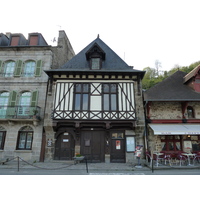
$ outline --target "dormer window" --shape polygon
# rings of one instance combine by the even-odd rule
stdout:
[[[86,59],[88,60],[89,66],[91,70],[100,70],[102,67],[102,61],[105,60],[105,52],[95,43],[86,53]]]
[[[100,69],[101,67],[101,59],[99,58],[91,58],[91,69],[96,70]]]
[[[10,46],[18,46],[19,44],[20,37],[18,36],[13,36],[11,42]]]
[[[31,46],[38,45],[38,35],[34,35],[30,36],[29,46],[30,45]]]

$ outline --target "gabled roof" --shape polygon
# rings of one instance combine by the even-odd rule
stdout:
[[[91,48],[95,45],[98,45],[105,54],[105,60],[103,60],[102,64],[102,68],[99,70],[105,71],[109,70],[113,71],[118,70],[129,71],[135,71],[142,72],[138,70],[134,70],[133,67],[129,66],[108,46],[98,37],[87,46],[75,56],[65,64],[62,67],[61,65],[61,69],[63,69],[70,70],[70,69],[82,71],[83,70],[90,70],[87,59],[86,60],[86,55]]]
[[[187,85],[183,83],[183,78],[185,77],[186,73],[181,71],[177,71],[172,75],[156,85],[144,92],[144,100],[147,101],[200,101],[200,93],[195,92],[192,88]]]
[[[88,45],[86,47],[70,60],[62,66],[60,68],[48,70],[45,71],[46,74],[51,77],[55,75],[62,76],[60,75],[65,75],[67,76],[71,74],[74,75],[108,75],[110,76],[114,74],[116,75],[131,76],[136,76],[141,78],[142,79],[144,77],[145,71],[137,70],[133,69],[133,67],[129,66],[108,46],[98,37]],[[89,61],[88,59],[90,55],[90,54],[95,47],[99,48],[98,49],[98,54],[99,52],[102,57],[102,64],[101,69],[96,69],[94,70],[90,69]]]

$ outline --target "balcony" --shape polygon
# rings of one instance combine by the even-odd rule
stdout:
[[[11,122],[16,121],[34,121],[34,124],[37,125],[37,121],[38,123],[40,120],[40,112],[41,108],[37,106],[36,107],[26,106],[0,106],[0,121],[7,121]]]

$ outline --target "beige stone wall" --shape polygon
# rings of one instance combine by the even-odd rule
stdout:
[[[150,114],[150,118],[153,119],[182,119],[182,110],[181,103],[179,102],[152,102],[151,105]],[[200,119],[200,103],[198,102],[188,102],[188,106],[192,106],[194,110],[196,119]],[[185,113],[185,117],[187,118],[187,113]]]
[[[152,102],[151,105],[150,114],[150,118],[153,119],[182,119],[182,113],[181,104],[177,102]]]
[[[1,122],[1,126],[5,128],[6,130],[6,135],[4,148],[5,149],[0,151],[0,159],[5,158],[13,158],[18,156],[27,161],[39,161],[40,152],[41,148],[42,130],[43,128],[41,122],[38,126],[34,126],[32,122],[11,122],[13,123],[7,122]],[[25,126],[30,126],[33,130],[33,137],[32,150],[16,150],[17,145],[18,131]]]

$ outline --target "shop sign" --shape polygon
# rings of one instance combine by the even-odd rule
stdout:
[[[200,132],[185,132],[185,135],[193,135],[200,134]]]
[[[187,149],[192,149],[192,145],[191,141],[184,141],[184,148]]]

